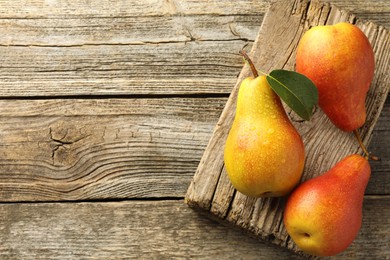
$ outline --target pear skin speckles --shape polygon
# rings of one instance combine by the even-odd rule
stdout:
[[[288,232],[296,244],[304,251],[311,254],[321,256],[329,256],[337,254],[343,251],[352,243],[359,231],[362,219],[362,209],[364,194],[371,172],[369,163],[365,158],[359,155],[351,155],[346,157],[325,173],[318,177],[308,180],[297,187],[290,195],[285,208],[284,215],[284,223]],[[310,237],[304,236],[309,233]]]
[[[236,115],[226,141],[224,153],[224,160],[227,173],[234,187],[240,192],[246,195],[255,197],[264,196],[283,196],[290,192],[300,180],[303,171],[305,156],[304,148],[302,140],[299,134],[289,120],[279,98],[269,86],[264,75],[254,79],[250,78],[243,81],[240,87],[237,99]]]

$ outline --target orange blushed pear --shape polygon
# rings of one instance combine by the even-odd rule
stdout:
[[[287,202],[284,213],[284,224],[289,234],[298,247],[307,253],[319,256],[331,256],[339,253],[346,249],[353,241],[357,235],[361,226],[362,218],[362,208],[365,189],[369,180],[371,172],[369,163],[367,159],[357,154],[345,157],[332,168],[321,176],[311,179],[299,185],[290,195]]]
[[[339,23],[334,25],[316,26],[307,31],[302,37],[297,47],[296,62],[296,71],[305,75],[312,80],[318,89],[319,97],[319,105],[333,123],[342,130],[348,132],[353,131],[360,127],[365,123],[366,117],[365,101],[369,87],[374,75],[375,63],[373,50],[368,39],[362,31],[356,26],[349,23]]]

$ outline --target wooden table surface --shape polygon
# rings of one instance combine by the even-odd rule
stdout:
[[[7,0],[0,3],[0,259],[121,259],[132,258],[271,259],[299,259],[294,254],[284,249],[256,240],[241,232],[217,223],[190,209],[184,202],[184,196],[217,121],[243,64],[238,52],[244,45],[252,45],[270,2],[262,0],[227,0],[221,1],[169,0],[117,1]],[[358,237],[352,245],[335,259],[390,259],[390,102],[388,98],[368,149],[383,159],[372,163],[372,177],[366,191],[363,225]],[[337,6],[390,29],[390,0],[360,1],[332,0]]]

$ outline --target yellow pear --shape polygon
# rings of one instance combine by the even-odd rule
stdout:
[[[287,195],[300,180],[303,170],[305,157],[304,146],[301,137],[290,121],[279,98],[270,87],[265,76],[259,76],[255,78],[251,77],[244,79],[240,86],[237,99],[236,114],[225,144],[224,157],[225,167],[229,178],[234,187],[240,192],[250,197],[275,197]]]

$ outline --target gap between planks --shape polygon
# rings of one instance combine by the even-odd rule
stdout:
[[[205,92],[203,93],[173,93],[161,94],[157,93],[147,94],[123,94],[103,95],[105,94],[99,95],[82,95],[84,94],[76,95],[62,95],[40,96],[0,96],[0,100],[71,100],[69,99],[76,100],[89,100],[98,99],[96,100],[105,99],[160,99],[183,98],[203,99],[208,98],[225,98],[229,97],[229,93],[209,93]]]

